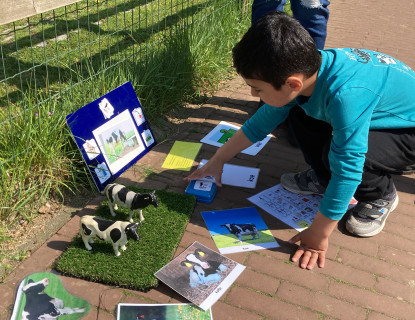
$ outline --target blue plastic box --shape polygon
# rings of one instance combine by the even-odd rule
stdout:
[[[185,193],[188,194],[196,196],[197,200],[197,201],[205,203],[211,203],[216,195],[217,189],[216,183],[208,181],[200,180],[192,180],[186,189]]]

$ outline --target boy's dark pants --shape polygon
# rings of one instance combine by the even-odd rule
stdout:
[[[363,174],[361,183],[356,190],[355,197],[358,201],[369,201],[383,198],[393,192],[394,185],[390,174],[400,174],[410,166],[414,167],[415,163],[415,128],[408,128],[406,129],[397,129],[375,130],[369,131],[368,148],[365,161]],[[307,116],[301,107],[296,106],[291,111],[288,120],[292,128],[291,134],[294,134],[299,146],[303,153],[306,162],[314,169],[322,184],[327,184],[331,175],[328,159],[328,155],[332,134],[332,129],[330,125],[325,122]]]

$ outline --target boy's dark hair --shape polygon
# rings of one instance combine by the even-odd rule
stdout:
[[[272,84],[275,89],[280,89],[288,77],[294,74],[299,73],[304,74],[307,78],[313,75],[319,68],[321,64],[321,56],[315,45],[313,39],[297,20],[282,12],[272,12],[267,14],[257,21],[247,32],[240,41],[233,49],[233,61],[236,72],[245,78],[261,80]]]

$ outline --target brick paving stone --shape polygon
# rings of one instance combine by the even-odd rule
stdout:
[[[351,267],[389,278],[398,282],[403,283],[409,283],[415,279],[415,271],[405,268],[400,267],[384,261],[366,256],[346,250],[342,250],[339,254],[341,258],[343,263]]]
[[[393,318],[373,311],[369,313],[367,320],[392,320]]]
[[[253,254],[248,257],[247,266],[257,271],[280,279],[289,281],[313,290],[324,291],[327,289],[328,283],[327,277],[321,275],[317,272],[313,270],[309,271],[303,270],[297,267],[296,265],[276,260],[256,254]]]
[[[324,269],[319,269],[319,273],[329,276],[337,281],[342,281],[354,285],[367,288],[373,288],[376,280],[373,274],[369,272],[365,271],[358,270],[349,266],[336,262],[328,260]]]
[[[391,262],[395,264],[401,265],[411,269],[415,269],[415,253],[411,252],[404,251],[389,247],[382,245],[380,245],[378,255],[380,259],[385,260]]]
[[[411,281],[407,284],[398,283],[392,280],[380,277],[377,278],[374,288],[376,291],[383,294],[397,299],[398,300],[404,300],[410,303],[415,304],[415,280]]]
[[[259,273],[247,268],[243,272],[236,280],[235,284],[236,283],[245,287],[246,287],[272,295],[275,294],[276,290],[280,284],[280,280],[274,277],[270,277],[270,276]]]
[[[319,315],[315,312],[310,311],[294,305],[282,301],[268,295],[258,293],[254,291],[239,287],[233,287],[230,293],[226,298],[226,302],[240,308],[250,310],[263,315],[272,319],[296,319],[300,320],[307,319],[319,319]]]
[[[349,303],[342,300],[336,299],[321,292],[312,291],[287,282],[283,282],[276,295],[276,296],[281,299],[287,302],[307,307],[311,309],[339,319],[350,320],[348,319],[363,320],[366,318],[366,310],[363,308]]]
[[[133,295],[125,295],[121,298],[120,303],[141,304],[149,304],[149,300],[141,296],[135,294]]]
[[[360,238],[352,236],[349,236],[339,232],[333,232],[330,238],[330,243],[338,246],[342,249],[345,248],[349,250],[360,252],[366,255],[371,256],[375,256],[378,251],[378,247],[377,238]]]
[[[246,311],[246,310],[229,305],[220,301],[213,305],[212,310],[212,314],[214,317],[214,319],[223,320],[232,320],[236,319],[253,320],[261,320],[263,317],[257,314],[250,312]]]
[[[59,230],[58,230],[57,234],[61,235],[70,239],[74,239],[73,238],[78,235],[79,231],[80,215],[92,214],[92,212],[87,212],[88,210],[83,209],[78,212],[79,215],[76,215],[72,218]]]
[[[108,286],[99,283],[91,282],[80,279],[63,276],[60,276],[62,283],[66,290],[72,294],[88,301],[92,305],[109,311],[113,310],[116,305],[121,299],[123,297],[123,293],[121,289]]]
[[[413,319],[413,315],[415,314],[415,305],[406,303],[406,302],[387,296],[372,292],[371,291],[350,286],[342,283],[334,282],[334,281],[330,283],[329,294],[334,296],[339,299],[347,301],[355,305],[358,305],[364,308],[377,311],[384,314],[401,319]]]
[[[377,242],[378,242],[378,245],[383,245],[391,247],[400,250],[405,251],[412,252],[414,247],[413,242],[413,241],[403,238],[399,235],[388,233],[384,232],[386,233],[382,233],[375,237]]]
[[[111,313],[101,309],[99,310],[93,307],[91,307],[91,309],[85,317],[82,317],[82,320],[98,320],[96,319],[103,320],[114,320],[115,318],[115,312]]]
[[[6,313],[10,311],[10,308],[13,303],[15,297],[16,285],[5,283],[0,283],[0,318],[1,320],[1,315]]]
[[[150,299],[156,303],[168,303],[174,295],[174,291],[166,285],[163,283],[159,282],[159,285],[154,289],[152,289],[147,292],[141,292],[137,291],[137,294],[147,298]]]

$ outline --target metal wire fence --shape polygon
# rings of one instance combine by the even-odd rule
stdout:
[[[87,0],[41,14],[0,27],[0,127],[28,110],[25,107],[28,97],[32,99],[30,107],[35,108],[51,99],[55,99],[65,93],[69,93],[77,86],[108,69],[113,68],[128,59],[143,59],[153,47],[180,28],[188,27],[201,11],[212,5],[212,1],[204,0]],[[14,159],[5,159],[0,156],[1,164]]]
[[[24,141],[22,127],[25,121],[33,121],[33,115],[44,105],[52,102],[58,105],[63,96],[70,98],[73,92],[83,88],[94,79],[94,86],[101,86],[101,75],[110,70],[117,70],[117,66],[127,61],[132,63],[144,61],[165,42],[179,32],[190,28],[195,22],[205,18],[209,14],[239,0],[228,1],[224,0],[83,0],[76,3],[3,25],[0,20],[0,175],[2,185],[11,185],[12,175],[9,168],[17,167],[23,153],[30,152],[32,140],[26,145],[10,149],[16,141],[13,137],[20,135],[19,142]],[[20,190],[7,190],[8,197],[14,197]],[[4,142],[3,136],[11,137]]]

